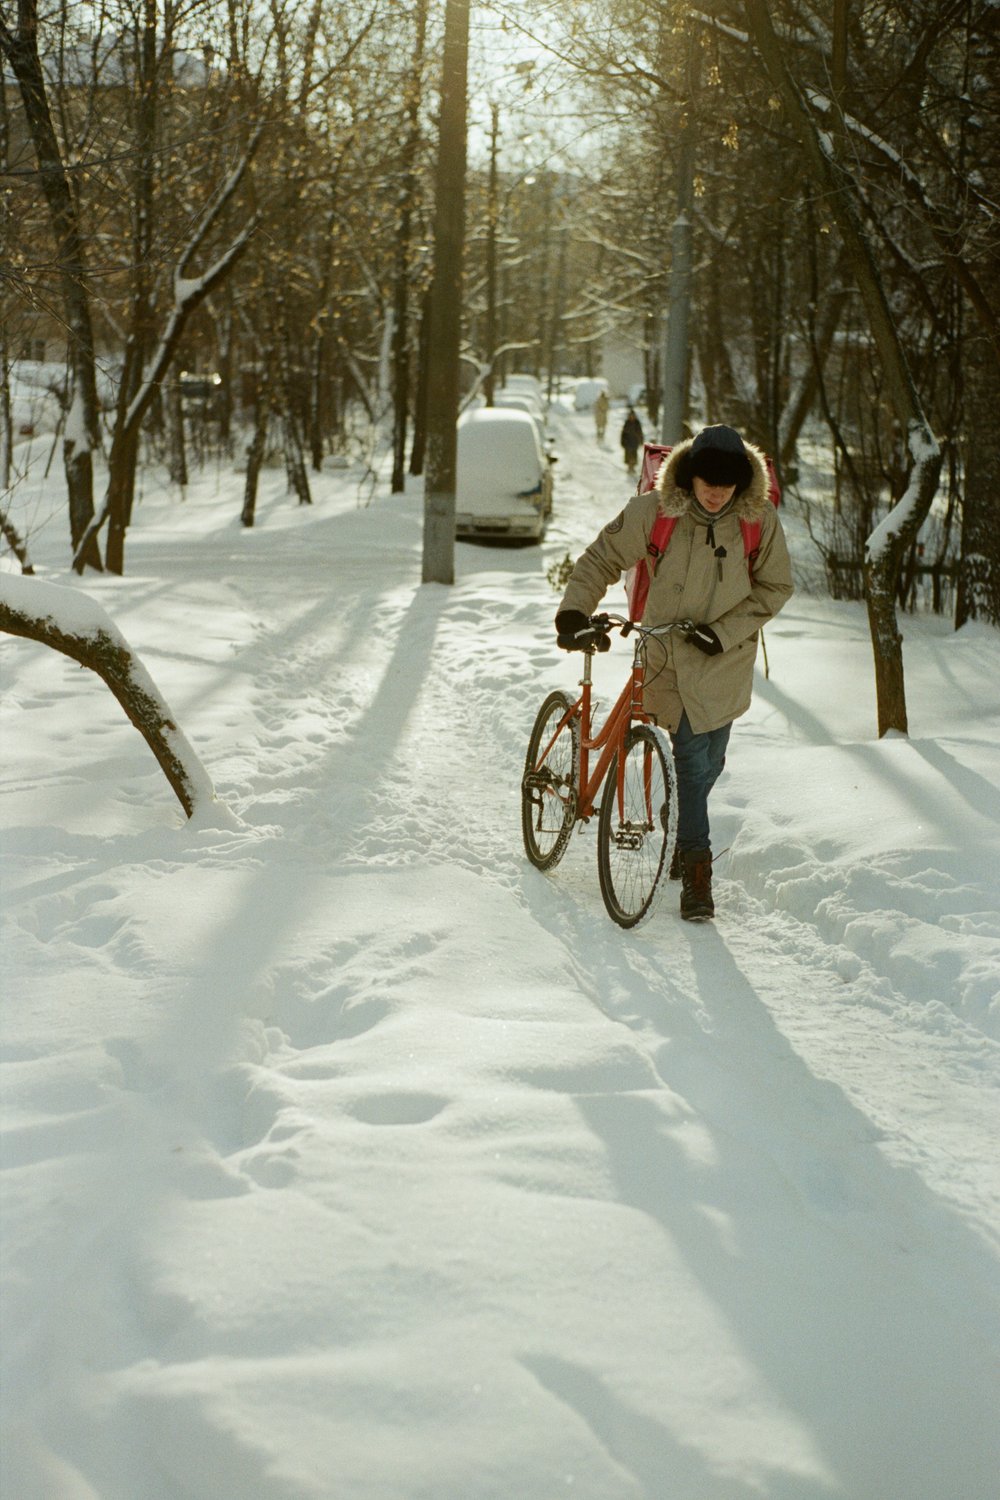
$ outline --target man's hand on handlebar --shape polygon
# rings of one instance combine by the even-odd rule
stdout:
[[[610,647],[610,638],[606,630],[610,622],[607,616],[589,617],[579,610],[561,610],[555,617],[558,645],[567,651],[593,649],[599,652],[607,652]]]

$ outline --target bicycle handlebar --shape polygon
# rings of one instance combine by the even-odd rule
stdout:
[[[686,634],[694,631],[696,627],[695,622],[689,619],[667,622],[659,626],[647,627],[623,617],[606,613],[589,617],[589,627],[606,633],[612,628],[619,629],[623,638],[634,631],[643,636],[667,635],[676,629]]]

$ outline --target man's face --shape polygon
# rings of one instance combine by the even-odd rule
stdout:
[[[723,486],[711,484],[696,475],[693,479],[693,490],[695,497],[701,506],[707,511],[714,514],[721,510],[732,498],[736,489],[735,485]]]

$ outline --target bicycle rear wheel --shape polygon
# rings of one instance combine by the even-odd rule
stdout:
[[[525,850],[530,861],[538,868],[544,870],[553,867],[563,855],[575,822],[579,784],[580,742],[579,716],[574,714],[556,734],[560,721],[573,707],[574,701],[568,693],[556,691],[547,698],[540,709],[530,736],[522,784],[522,831]]]
[[[617,755],[611,762],[602,790],[597,849],[601,893],[608,913],[616,923],[627,928],[633,927],[650,911],[664,867],[669,833],[673,826],[672,782],[667,755],[660,733],[651,726],[642,725],[631,728],[625,738],[620,796]]]

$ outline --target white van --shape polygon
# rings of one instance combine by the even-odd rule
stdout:
[[[605,378],[594,378],[592,379],[582,379],[577,382],[574,392],[574,408],[578,411],[587,411],[591,410],[599,394],[603,393],[610,398],[608,382]]]
[[[545,533],[552,506],[552,479],[550,461],[545,454],[534,419],[525,411],[494,407],[469,410],[459,418],[457,435],[456,534],[458,538],[504,538],[540,541]]]

